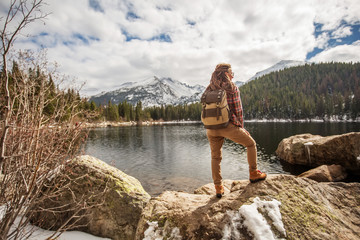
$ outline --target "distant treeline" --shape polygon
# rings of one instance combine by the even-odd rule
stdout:
[[[323,63],[319,64],[307,64],[303,66],[293,67],[268,74],[241,86],[240,90],[244,108],[245,119],[270,119],[277,118],[294,119],[319,118],[324,118],[332,116],[338,116],[341,118],[354,119],[360,116],[360,63]]]
[[[140,100],[135,106],[125,101],[117,105],[112,103],[110,100],[106,106],[101,106],[97,107],[93,101],[88,104],[87,108],[95,111],[99,113],[97,118],[98,120],[117,121],[144,121],[155,120],[153,121],[162,120],[166,121],[183,120],[200,120],[201,112],[201,103],[196,103],[180,105],[173,106],[173,105],[147,107],[145,108],[142,107],[142,103]]]

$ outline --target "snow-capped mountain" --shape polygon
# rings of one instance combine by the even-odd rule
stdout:
[[[112,91],[99,94],[90,98],[90,101],[93,101],[97,104],[107,105],[110,99],[110,101],[115,104],[121,103],[125,100],[134,105],[139,101],[141,101],[144,107],[172,104],[173,105],[187,103],[192,103],[200,100],[201,95],[206,87],[200,85],[190,86],[186,84],[170,78],[159,78],[155,76],[140,82],[128,82],[119,86],[119,89]]]
[[[305,65],[308,62],[302,61],[286,60],[282,60],[274,65],[262,71],[258,72],[252,77],[248,80],[248,82],[255,79],[272,72],[283,70],[283,69],[292,67],[297,66]]]

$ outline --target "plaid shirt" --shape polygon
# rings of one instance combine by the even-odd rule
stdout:
[[[231,111],[231,117],[230,121],[235,125],[240,127],[244,127],[243,118],[243,110],[240,96],[240,92],[238,88],[239,87],[236,87],[236,91],[232,94],[227,93],[227,100],[229,107]]]

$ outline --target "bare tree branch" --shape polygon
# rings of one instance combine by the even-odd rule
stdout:
[[[68,166],[68,162],[78,154],[80,148],[86,137],[86,133],[80,125],[74,125],[73,121],[79,113],[80,99],[75,98],[74,89],[63,91],[55,86],[66,79],[52,71],[46,58],[46,54],[40,53],[36,56],[33,52],[25,51],[20,51],[17,55],[9,56],[17,36],[31,23],[48,16],[40,10],[44,0],[12,0],[6,17],[1,19],[2,26],[0,30],[2,70],[0,74],[0,196],[0,204],[3,208],[4,215],[0,217],[0,240],[25,238],[31,235],[31,231],[28,231],[29,221],[40,212],[66,213],[68,217],[64,224],[57,229],[55,236],[66,230],[84,223],[79,220],[86,214],[86,210],[99,204],[84,196],[78,196],[72,192],[70,186],[75,184],[85,176],[74,176]],[[71,196],[68,203],[46,207],[42,207],[41,203],[54,201],[65,193]]]

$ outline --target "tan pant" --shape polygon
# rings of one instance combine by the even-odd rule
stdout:
[[[229,139],[233,141],[246,147],[247,149],[247,158],[249,166],[249,170],[253,171],[257,169],[257,154],[256,143],[249,133],[244,129],[236,126],[231,123],[229,123],[228,127],[223,129],[207,129],[207,136],[210,144],[211,152],[212,177],[215,185],[221,185],[222,183],[221,169],[222,151],[222,146],[225,138]]]

